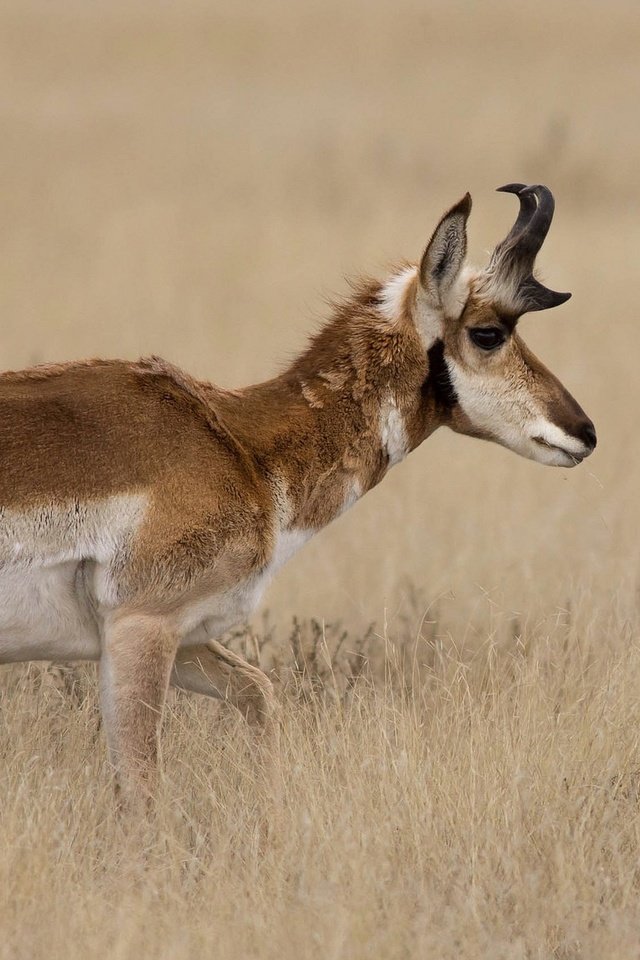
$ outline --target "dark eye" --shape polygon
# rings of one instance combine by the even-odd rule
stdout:
[[[503,330],[498,327],[477,327],[469,329],[469,335],[473,343],[484,350],[493,350],[505,342],[505,336]]]

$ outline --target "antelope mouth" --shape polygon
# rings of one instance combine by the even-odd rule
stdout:
[[[572,452],[561,446],[553,444],[539,436],[537,436],[532,438],[535,443],[552,451],[562,454],[576,465],[581,463],[586,455]]]

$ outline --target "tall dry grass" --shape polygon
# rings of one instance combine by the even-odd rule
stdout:
[[[163,733],[165,774],[154,831],[144,840],[123,836],[115,818],[109,778],[100,741],[93,678],[78,670],[61,675],[31,666],[3,694],[3,788],[1,880],[5,898],[1,954],[8,957],[323,957],[634,957],[638,946],[638,845],[640,841],[638,747],[640,663],[636,620],[613,605],[596,616],[568,614],[554,623],[464,647],[429,631],[376,638],[386,652],[374,677],[365,668],[355,680],[331,659],[338,637],[309,631],[306,644],[294,635],[299,671],[289,674],[283,690],[283,803],[274,811],[256,773],[243,727],[235,718],[184,695],[172,701]],[[264,839],[263,811],[271,819],[268,840]]]
[[[545,470],[489,445],[439,433],[337,524],[320,535],[278,579],[251,633],[229,639],[275,674],[283,701],[283,804],[264,843],[264,791],[239,722],[213,705],[187,696],[172,700],[163,735],[165,775],[155,829],[136,854],[116,823],[91,670],[12,666],[0,674],[1,953],[9,957],[380,957],[631,958],[638,946],[638,630],[637,256],[640,240],[637,99],[639,22],[634,2],[537,3],[363,2],[164,3],[7,0],[0,14],[0,367],[78,356],[161,354],[227,386],[268,376],[302,345],[346,273],[381,272],[389,259],[418,256],[441,212],[467,189],[472,191],[471,254],[478,262],[513,222],[513,201],[492,192],[508,180],[546,181],[557,194],[557,216],[540,260],[550,286],[575,292],[563,309],[522,320],[525,339],[576,394],[599,428],[595,456],[575,471]]]

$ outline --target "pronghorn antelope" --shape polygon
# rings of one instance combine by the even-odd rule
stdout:
[[[0,376],[0,661],[87,659],[100,661],[101,704],[108,744],[121,786],[132,799],[154,789],[161,712],[169,684],[232,702],[263,737],[277,737],[277,706],[268,677],[219,644],[219,636],[252,613],[271,577],[314,533],[340,515],[438,427],[494,441],[542,464],[571,467],[590,454],[596,443],[594,427],[572,396],[527,348],[516,330],[521,314],[560,305],[570,296],[546,289],[533,275],[534,262],[553,217],[554,199],[547,187],[512,184],[500,189],[517,195],[521,207],[516,222],[483,270],[466,266],[466,223],[472,205],[469,194],[443,215],[418,265],[403,265],[382,282],[361,281],[301,356],[280,377],[240,390],[226,390],[195,379],[164,360],[69,362]]]

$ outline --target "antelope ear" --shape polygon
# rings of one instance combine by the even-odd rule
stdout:
[[[422,287],[437,303],[441,303],[443,298],[455,283],[465,259],[467,247],[466,224],[472,205],[471,197],[468,192],[462,199],[443,216],[436,228],[423,255],[420,265],[420,282]]]

